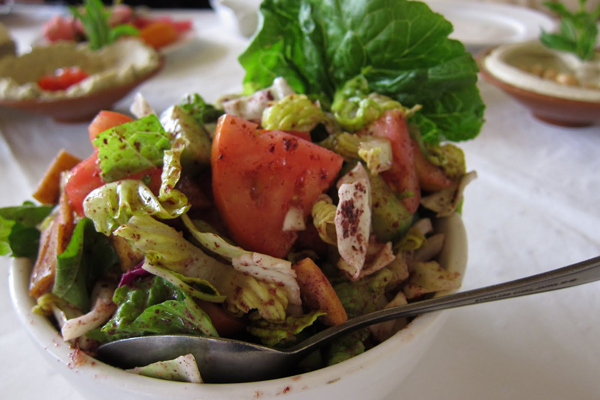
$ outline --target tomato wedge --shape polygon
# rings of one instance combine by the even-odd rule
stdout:
[[[281,258],[289,252],[297,237],[297,232],[283,230],[284,220],[291,207],[301,208],[306,220],[317,197],[332,185],[342,166],[343,158],[336,153],[310,142],[280,131],[258,132],[256,124],[235,116],[225,115],[220,118],[212,144],[211,163],[213,178],[213,192],[215,204],[233,239],[243,248]]]
[[[83,201],[88,194],[95,189],[105,184],[100,175],[100,169],[97,152],[94,152],[92,155],[78,164],[72,169],[64,188],[66,194],[73,210],[80,216],[84,216]]]
[[[415,213],[419,206],[421,195],[420,187],[415,165],[414,155],[411,140],[406,121],[402,112],[398,110],[390,110],[381,115],[379,118],[366,128],[368,134],[378,137],[383,137],[390,140],[392,148],[393,163],[391,169],[381,173],[381,175],[389,186],[397,193],[401,195],[407,195],[401,201],[410,213]]]
[[[122,124],[133,121],[132,118],[124,114],[117,112],[104,110],[100,111],[92,121],[88,127],[89,136],[91,143],[95,139],[98,134],[116,126],[122,125]]]

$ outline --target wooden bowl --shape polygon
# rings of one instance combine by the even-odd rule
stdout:
[[[600,122],[600,102],[574,100],[553,96],[541,94],[528,90],[522,89],[495,77],[485,66],[484,60],[496,47],[492,47],[479,52],[475,57],[480,69],[480,74],[485,80],[499,88],[511,96],[520,103],[527,107],[536,118],[542,121],[555,125],[567,127],[585,127]]]
[[[22,100],[0,99],[0,106],[27,111],[35,114],[49,116],[58,122],[71,123],[90,121],[100,110],[108,110],[117,102],[126,96],[141,84],[158,74],[163,69],[165,62],[162,57],[157,67],[146,75],[142,76],[135,80],[126,84],[94,92],[84,96],[66,97],[57,99],[47,100],[34,99]]]

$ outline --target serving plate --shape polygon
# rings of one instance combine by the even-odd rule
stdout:
[[[542,29],[550,32],[555,26],[555,21],[549,16],[541,12],[532,9],[510,4],[481,3],[476,1],[444,0],[425,0],[432,10],[441,14],[454,25],[454,31],[449,37],[462,41],[467,50],[474,53],[488,47],[509,43],[518,42],[538,38]]]

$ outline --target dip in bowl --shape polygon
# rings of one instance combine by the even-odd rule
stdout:
[[[47,46],[33,48],[31,52],[18,56],[4,57],[0,63],[0,105],[24,110],[38,114],[50,116],[58,121],[67,122],[88,121],[101,110],[107,109],[138,86],[159,72],[164,63],[157,52],[136,39],[122,39],[97,51],[92,51],[85,45],[68,42],[61,42]],[[89,75],[85,78],[63,90],[43,90],[38,83],[39,79],[59,69],[72,67],[79,67]]]
[[[536,118],[551,124],[574,127],[581,126],[588,126],[600,120],[600,55],[592,60],[583,62],[571,54],[548,49],[539,40],[512,44],[507,44],[484,50],[477,57],[482,77],[508,94],[528,108]]]

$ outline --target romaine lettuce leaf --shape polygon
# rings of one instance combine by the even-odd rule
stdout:
[[[290,304],[301,305],[300,291],[295,272],[290,261],[277,258],[264,254],[244,250],[240,247],[231,244],[216,234],[211,232],[201,232],[186,213],[182,218],[183,222],[195,239],[203,246],[210,251],[230,261],[234,269],[246,275],[252,276],[258,280],[268,284],[274,284],[285,293]]]
[[[222,302],[225,300],[225,296],[219,295],[217,289],[207,281],[197,278],[190,278],[167,269],[156,266],[147,262],[142,265],[143,269],[166,280],[177,287],[189,296],[195,298],[207,301],[216,302]]]
[[[246,72],[244,83],[246,90],[256,90],[269,86],[278,75],[284,77],[296,92],[319,98],[324,106],[330,105],[336,92],[348,81],[360,75],[367,79],[370,91],[388,96],[409,108],[419,104],[423,107],[416,120],[426,141],[455,140],[466,140],[477,136],[483,123],[484,106],[476,86],[478,68],[472,56],[466,52],[463,43],[447,38],[453,29],[452,24],[431,10],[425,3],[402,0],[264,0],[261,6],[262,21],[258,31],[246,51],[240,55],[239,60]]]
[[[222,295],[226,296],[225,304],[230,312],[235,314],[246,313],[254,309],[258,310],[263,318],[270,320],[284,320],[288,303],[286,294],[277,284],[261,282],[250,276],[236,270],[231,266],[207,255],[202,250],[183,238],[182,234],[171,227],[148,216],[134,216],[125,224],[116,230],[113,234],[125,238],[136,248],[145,254],[147,260],[151,263],[191,278],[198,278],[210,282],[218,291]]]
[[[338,295],[347,313],[349,319],[381,309],[388,301],[385,295],[385,290],[392,277],[392,272],[386,269],[384,269],[373,275],[354,282],[346,281],[334,285],[334,289]]]
[[[95,231],[92,221],[84,217],[77,223],[70,241],[65,251],[57,256],[56,275],[52,293],[58,297],[68,302],[85,313],[90,310],[90,296],[93,286],[101,276],[119,263],[119,258],[107,237]]]
[[[150,276],[137,282],[132,286],[122,286],[116,290],[113,299],[114,303],[118,306],[113,318],[99,330],[93,331],[88,335],[103,342],[132,337],[156,334],[189,334],[219,337],[209,317],[195,302],[182,291],[160,277]]]
[[[98,155],[100,163],[102,179],[106,182],[110,182],[128,177],[134,174],[153,167],[162,166],[164,151],[171,148],[171,137],[163,128],[157,116],[152,114],[134,121],[117,126],[101,133],[92,141],[98,149]]]
[[[253,321],[247,328],[247,331],[260,339],[262,343],[268,346],[281,346],[296,341],[296,336],[306,328],[310,326],[316,321],[319,316],[326,315],[326,313],[321,311],[312,311],[308,314],[289,316],[283,321],[267,321],[261,318]]]
[[[162,361],[154,363],[148,365],[127,370],[129,372],[145,376],[161,379],[182,382],[199,383],[203,382],[194,356],[191,353],[172,360]]]
[[[199,124],[204,125],[204,124],[216,122],[220,116],[225,112],[221,109],[217,109],[214,105],[207,103],[199,94],[195,93],[185,97],[179,105],[192,116]]]
[[[185,146],[185,141],[177,138],[169,150],[164,151],[163,158],[163,171],[161,175],[161,185],[158,197],[140,180],[127,179],[106,184],[96,189],[89,194],[84,201],[84,211],[86,216],[94,221],[96,230],[108,235],[120,226],[125,223],[134,215],[152,215],[162,219],[172,219],[178,217],[187,211],[190,205],[186,196],[175,187],[181,176],[181,167],[180,158]]]
[[[36,258],[39,246],[40,232],[35,226],[39,224],[50,214],[55,206],[38,206],[31,202],[27,201],[20,206],[16,206],[0,208],[0,256],[11,254],[14,257],[21,257]]]
[[[327,366],[333,365],[344,361],[363,353],[366,349],[365,342],[370,336],[369,332],[367,328],[364,328],[359,330],[352,332],[337,339],[325,348],[325,353],[324,358]]]

